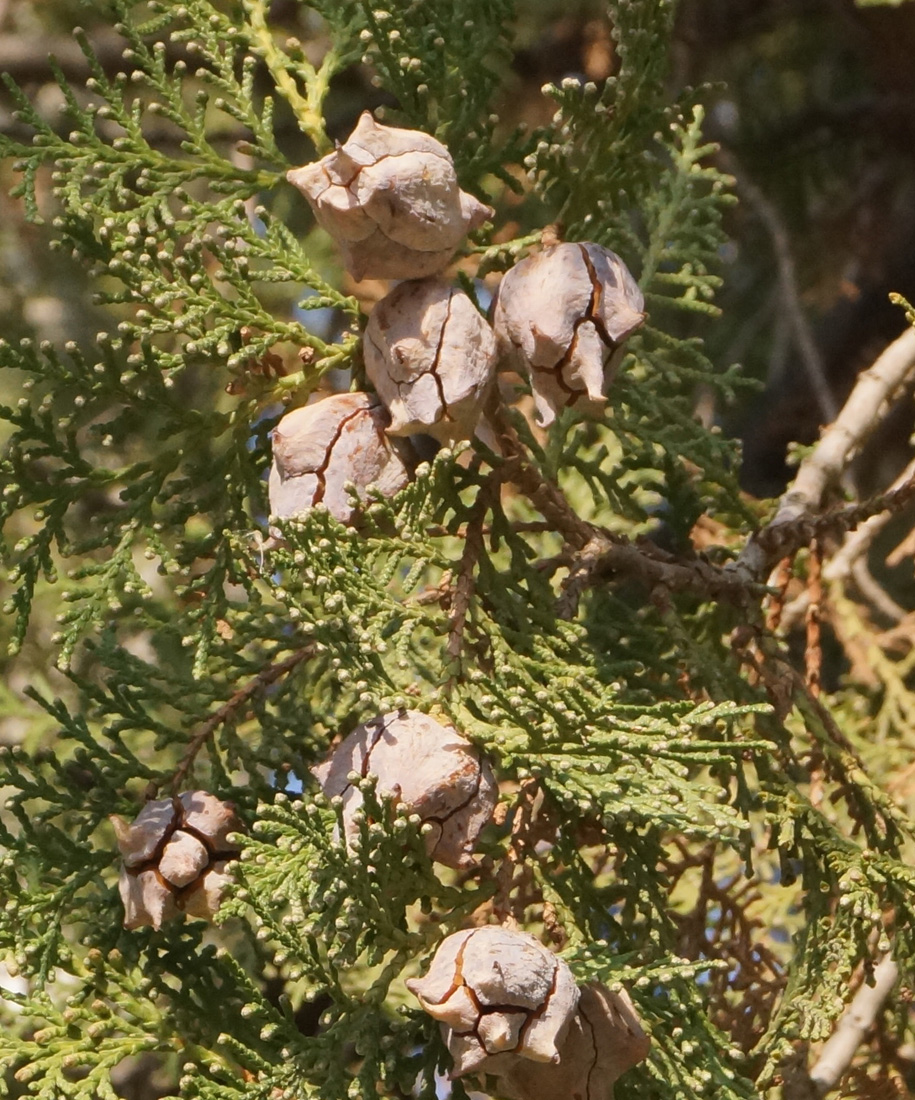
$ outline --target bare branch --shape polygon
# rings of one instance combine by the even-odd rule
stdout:
[[[734,567],[735,571],[749,579],[761,580],[778,559],[808,543],[814,534],[815,521],[827,488],[839,480],[852,460],[880,422],[886,407],[894,401],[903,387],[915,374],[915,328],[909,328],[884,350],[872,366],[863,372],[834,423],[824,431],[818,444],[802,462],[795,480],[781,499],[775,516],[771,522],[749,540]]]
[[[906,610],[893,599],[871,573],[865,560],[859,559],[854,564],[851,575],[861,595],[873,605],[879,611],[896,623],[901,622],[907,615]]]
[[[570,571],[559,602],[558,613],[563,618],[572,617],[581,593],[590,586],[618,575],[628,576],[641,581],[654,590],[687,591],[744,605],[753,591],[762,587],[750,580],[699,558],[684,561],[664,551],[646,538],[635,543],[581,518],[571,506],[559,486],[545,479],[533,464],[527,460],[524,446],[498,403],[493,400],[486,411],[506,459],[503,478],[517,485],[566,541],[568,550],[549,564],[556,566],[568,566]]]
[[[818,1097],[823,1097],[835,1087],[850,1065],[859,1046],[875,1020],[898,978],[898,966],[888,954],[876,966],[873,973],[873,984],[863,984],[845,1010],[832,1035],[824,1046],[816,1063],[810,1072],[810,1077]]]
[[[699,558],[683,560],[663,550],[647,539],[635,543],[603,535],[594,540],[577,555],[566,588],[573,586],[580,589],[622,574],[640,581],[652,589],[662,589],[668,592],[686,591],[745,607],[753,594],[762,595],[764,588],[726,569]]]
[[[824,570],[824,579],[831,581],[843,580],[850,575],[856,562],[868,552],[874,540],[885,527],[894,515],[895,509],[886,508],[863,521],[853,532],[847,535],[839,551],[833,556]],[[913,459],[897,477],[890,487],[889,492],[894,493],[915,481],[915,459]]]

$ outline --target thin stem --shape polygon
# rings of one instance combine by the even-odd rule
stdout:
[[[208,717],[193,736],[171,780],[171,793],[176,794],[192,767],[197,755],[219,726],[228,720],[241,707],[256,695],[289,673],[299,664],[313,654],[313,647],[307,646],[295,651],[283,660],[272,664],[263,669],[248,683],[236,691],[230,698]]]
[[[333,145],[327,135],[321,111],[328,88],[334,60],[332,53],[326,55],[319,70],[303,59],[294,62],[277,45],[267,22],[267,7],[264,0],[243,0],[252,33],[252,48],[264,61],[278,89],[292,108],[300,130],[312,140],[319,155],[329,152]],[[293,68],[302,75],[308,93],[303,96],[291,71]]]

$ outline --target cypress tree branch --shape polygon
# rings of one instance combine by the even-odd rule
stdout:
[[[365,0],[322,0],[284,7],[308,43],[285,38],[275,4],[106,0],[127,49],[123,67],[91,57],[84,89],[58,77],[66,112],[53,122],[14,89],[17,141],[1,137],[30,219],[53,211],[47,232],[97,280],[100,334],[84,346],[0,342],[3,388],[0,516],[15,619],[11,684],[44,681],[46,653],[69,673],[58,698],[0,688],[24,745],[0,749],[0,960],[24,979],[21,993],[0,988],[0,1079],[61,1100],[109,1097],[125,1057],[145,1053],[184,1100],[433,1096],[441,1087],[439,1028],[402,992],[405,975],[426,973],[444,935],[498,919],[522,925],[565,956],[577,982],[621,983],[652,1032],[652,1053],[622,1087],[634,1095],[757,1100],[794,1052],[803,1081],[810,1045],[831,1034],[864,959],[885,954],[889,919],[900,971],[915,957],[912,827],[872,765],[874,743],[907,749],[909,667],[875,668],[895,717],[873,737],[866,700],[843,689],[816,699],[788,648],[760,625],[766,568],[724,566],[758,525],[758,511],[739,493],[737,445],[695,418],[696,390],[723,402],[740,393],[741,378],[710,363],[696,326],[712,322],[731,179],[717,169],[694,102],[672,101],[666,69],[674,0],[610,0],[614,73],[600,84],[570,78],[544,92],[554,103],[535,132],[505,136],[493,111],[517,41],[512,0],[375,5]],[[325,104],[330,76],[361,60],[392,123],[439,137],[463,186],[494,206],[495,234],[482,226],[454,255],[467,291],[478,260],[496,274],[552,235],[529,230],[564,213],[569,239],[613,248],[639,277],[650,317],[627,344],[601,416],[586,420],[574,403],[543,433],[525,421],[524,379],[505,377],[488,410],[494,447],[479,446],[469,467],[449,447],[414,468],[396,496],[369,487],[350,525],[320,505],[290,515],[265,556],[251,542],[270,528],[265,480],[279,418],[330,382],[362,384],[360,300],[341,292],[340,253],[283,181],[288,166],[326,148]],[[109,813],[135,817],[142,783],[163,776],[169,793],[191,784],[233,802],[246,830],[216,924],[205,931],[179,907],[159,928],[125,928]],[[339,800],[318,795],[308,773],[353,730],[408,708],[454,728],[476,747],[468,809],[482,792],[484,758],[502,792],[519,791],[511,826],[497,813],[453,876],[430,859],[429,828],[455,826],[457,811],[425,818],[399,778],[384,792],[367,756]],[[799,513],[779,528],[788,551],[900,508],[915,492],[910,476],[873,500],[828,508],[831,465]],[[196,850],[189,832],[162,836],[146,882],[155,895],[163,860]],[[388,214],[400,225],[406,178],[393,173]],[[354,103],[351,84],[326,115],[333,133]],[[676,554],[650,541],[661,522]],[[823,617],[838,618],[826,586]]]
[[[874,540],[910,498],[915,484],[915,459],[913,459],[895,479],[885,494],[890,499],[890,503],[861,522],[844,539],[841,547],[830,559],[824,569],[824,578],[829,581],[843,580],[850,575],[856,562],[868,552]]]
[[[205,720],[193,736],[170,781],[170,788],[173,795],[178,793],[191,769],[198,754],[220,725],[234,718],[238,710],[259,694],[281,679],[314,653],[312,645],[297,650],[282,660],[266,666],[248,683],[240,688]],[[156,790],[152,788],[152,793],[147,792],[147,798],[155,797]]]
[[[818,443],[802,462],[795,480],[781,499],[775,516],[763,529],[752,536],[734,566],[735,572],[751,580],[764,578],[774,562],[808,543],[815,534],[819,509],[826,490],[838,480],[881,420],[887,405],[895,400],[915,372],[915,328],[910,328],[885,349],[874,363],[861,374],[838,417],[823,433]],[[899,500],[906,500],[910,489],[907,484],[897,490]]]

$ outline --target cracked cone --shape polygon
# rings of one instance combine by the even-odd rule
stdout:
[[[485,391],[493,376],[497,358],[496,343],[491,328],[465,293],[437,279],[403,282],[375,306],[365,333],[365,362],[367,374],[393,418],[388,434],[427,433],[445,443],[472,437],[476,428]]]
[[[415,279],[433,275],[445,267],[466,234],[492,216],[493,210],[459,188],[452,158],[444,145],[421,131],[382,126],[366,110],[347,141],[318,162],[288,172],[287,179],[304,194],[314,211],[317,221],[340,245],[348,271],[358,280],[369,278]]]
[[[518,1061],[545,1064],[559,1062],[561,1045],[570,1026],[580,996],[569,966],[528,933],[487,925],[448,936],[441,942],[426,976],[405,982],[427,1013],[440,1022],[444,1040],[454,1060],[453,1078],[473,1073],[498,1074]]]
[[[647,1058],[650,1042],[641,1025],[626,991],[614,992],[594,981],[581,987],[579,1005],[569,1029],[560,1046],[558,1063],[538,1064],[518,1058],[503,1068],[493,1071],[498,1073],[502,1092],[513,1100],[556,1100],[572,1096],[584,1100],[612,1100],[614,1083],[625,1072]]]
[[[607,359],[612,369],[621,355],[622,344],[644,321],[644,300],[641,292],[622,260],[615,253],[594,243],[562,243],[525,258],[503,277],[493,315],[493,326],[501,352],[511,366],[528,376],[541,426],[549,426],[563,407],[572,406],[592,413],[601,411],[606,401],[603,391]]]
[[[352,818],[364,802],[360,790],[349,781],[351,773],[377,776],[377,794],[397,797],[400,803],[433,827],[426,837],[427,850],[433,860],[455,868],[471,866],[473,849],[480,832],[490,819],[497,799],[497,788],[489,765],[474,746],[457,731],[420,712],[407,710],[380,716],[356,728],[334,751],[326,762],[311,769],[327,797],[342,797],[344,829],[348,844],[352,844],[359,831]]]
[[[148,925],[158,930],[164,921],[181,913],[210,920],[218,909],[224,885],[229,881],[225,864],[238,856],[238,848],[229,842],[228,836],[243,829],[232,804],[203,791],[185,792],[175,799],[154,800],[147,803],[132,824],[116,814],[110,817],[123,860],[119,880],[119,890],[125,910],[125,927],[132,929]]]
[[[353,524],[359,513],[346,486],[352,482],[359,498],[364,499],[369,486],[373,486],[384,496],[392,496],[409,483],[410,475],[403,458],[405,444],[393,445],[385,435],[388,419],[384,409],[366,393],[348,393],[330,396],[289,412],[279,422],[273,432],[273,461],[268,483],[271,514],[282,519],[306,513],[320,502],[343,524]]]

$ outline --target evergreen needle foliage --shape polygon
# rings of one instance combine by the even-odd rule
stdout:
[[[915,955],[915,886],[911,824],[867,772],[828,709],[810,696],[762,622],[759,591],[737,601],[700,587],[669,589],[623,571],[577,585],[569,530],[586,521],[635,550],[642,535],[664,540],[668,561],[695,561],[690,534],[700,517],[720,532],[708,560],[724,564],[759,521],[736,487],[737,448],[692,415],[697,387],[731,398],[740,377],[713,370],[695,333],[714,321],[715,264],[730,181],[709,164],[698,103],[671,101],[665,82],[672,0],[618,0],[610,5],[619,69],[601,88],[574,80],[544,90],[557,111],[546,128],[506,134],[497,113],[514,36],[510,0],[392,3],[387,11],[358,0],[314,3],[324,54],[275,33],[265,2],[109,3],[110,20],[126,41],[124,72],[110,76],[78,33],[94,75],[83,89],[58,76],[67,124],[52,123],[10,83],[29,142],[0,141],[21,174],[19,193],[31,219],[51,222],[55,246],[84,263],[109,326],[90,345],[0,344],[0,366],[22,382],[23,398],[0,412],[11,430],[0,462],[10,665],[43,659],[26,702],[9,699],[29,726],[21,746],[2,750],[0,960],[5,960],[0,1051],[5,1096],[113,1098],[133,1058],[186,1100],[436,1096],[449,1061],[436,1027],[405,989],[447,933],[508,914],[561,949],[578,979],[624,984],[653,1039],[649,1060],[620,1079],[617,1098],[756,1098],[776,1088],[785,1063],[832,1032],[858,967],[891,949],[903,972]],[[320,507],[266,543],[269,433],[282,411],[343,371],[361,379],[361,302],[344,292],[330,246],[283,174],[333,147],[324,122],[332,78],[363,57],[390,104],[385,121],[426,130],[450,146],[462,185],[496,205],[495,230],[467,246],[469,274],[505,271],[558,218],[569,237],[613,247],[638,275],[650,313],[613,384],[606,417],[592,422],[567,409],[547,434],[534,432],[519,405],[503,413],[519,449],[522,477],[483,445],[437,453],[394,500],[375,499],[360,530],[344,528]],[[452,873],[429,861],[418,824],[365,783],[365,812],[354,853],[340,841],[339,807],[324,800],[309,772],[339,733],[403,705],[448,718],[492,759],[505,811],[484,835],[477,869]],[[216,928],[191,920],[125,932],[111,812],[134,818],[146,795],[202,787],[234,802],[249,832]],[[784,677],[780,706],[753,668],[768,660]],[[54,638],[36,637],[43,607],[56,609]],[[757,631],[751,647],[730,638],[748,625]]]

